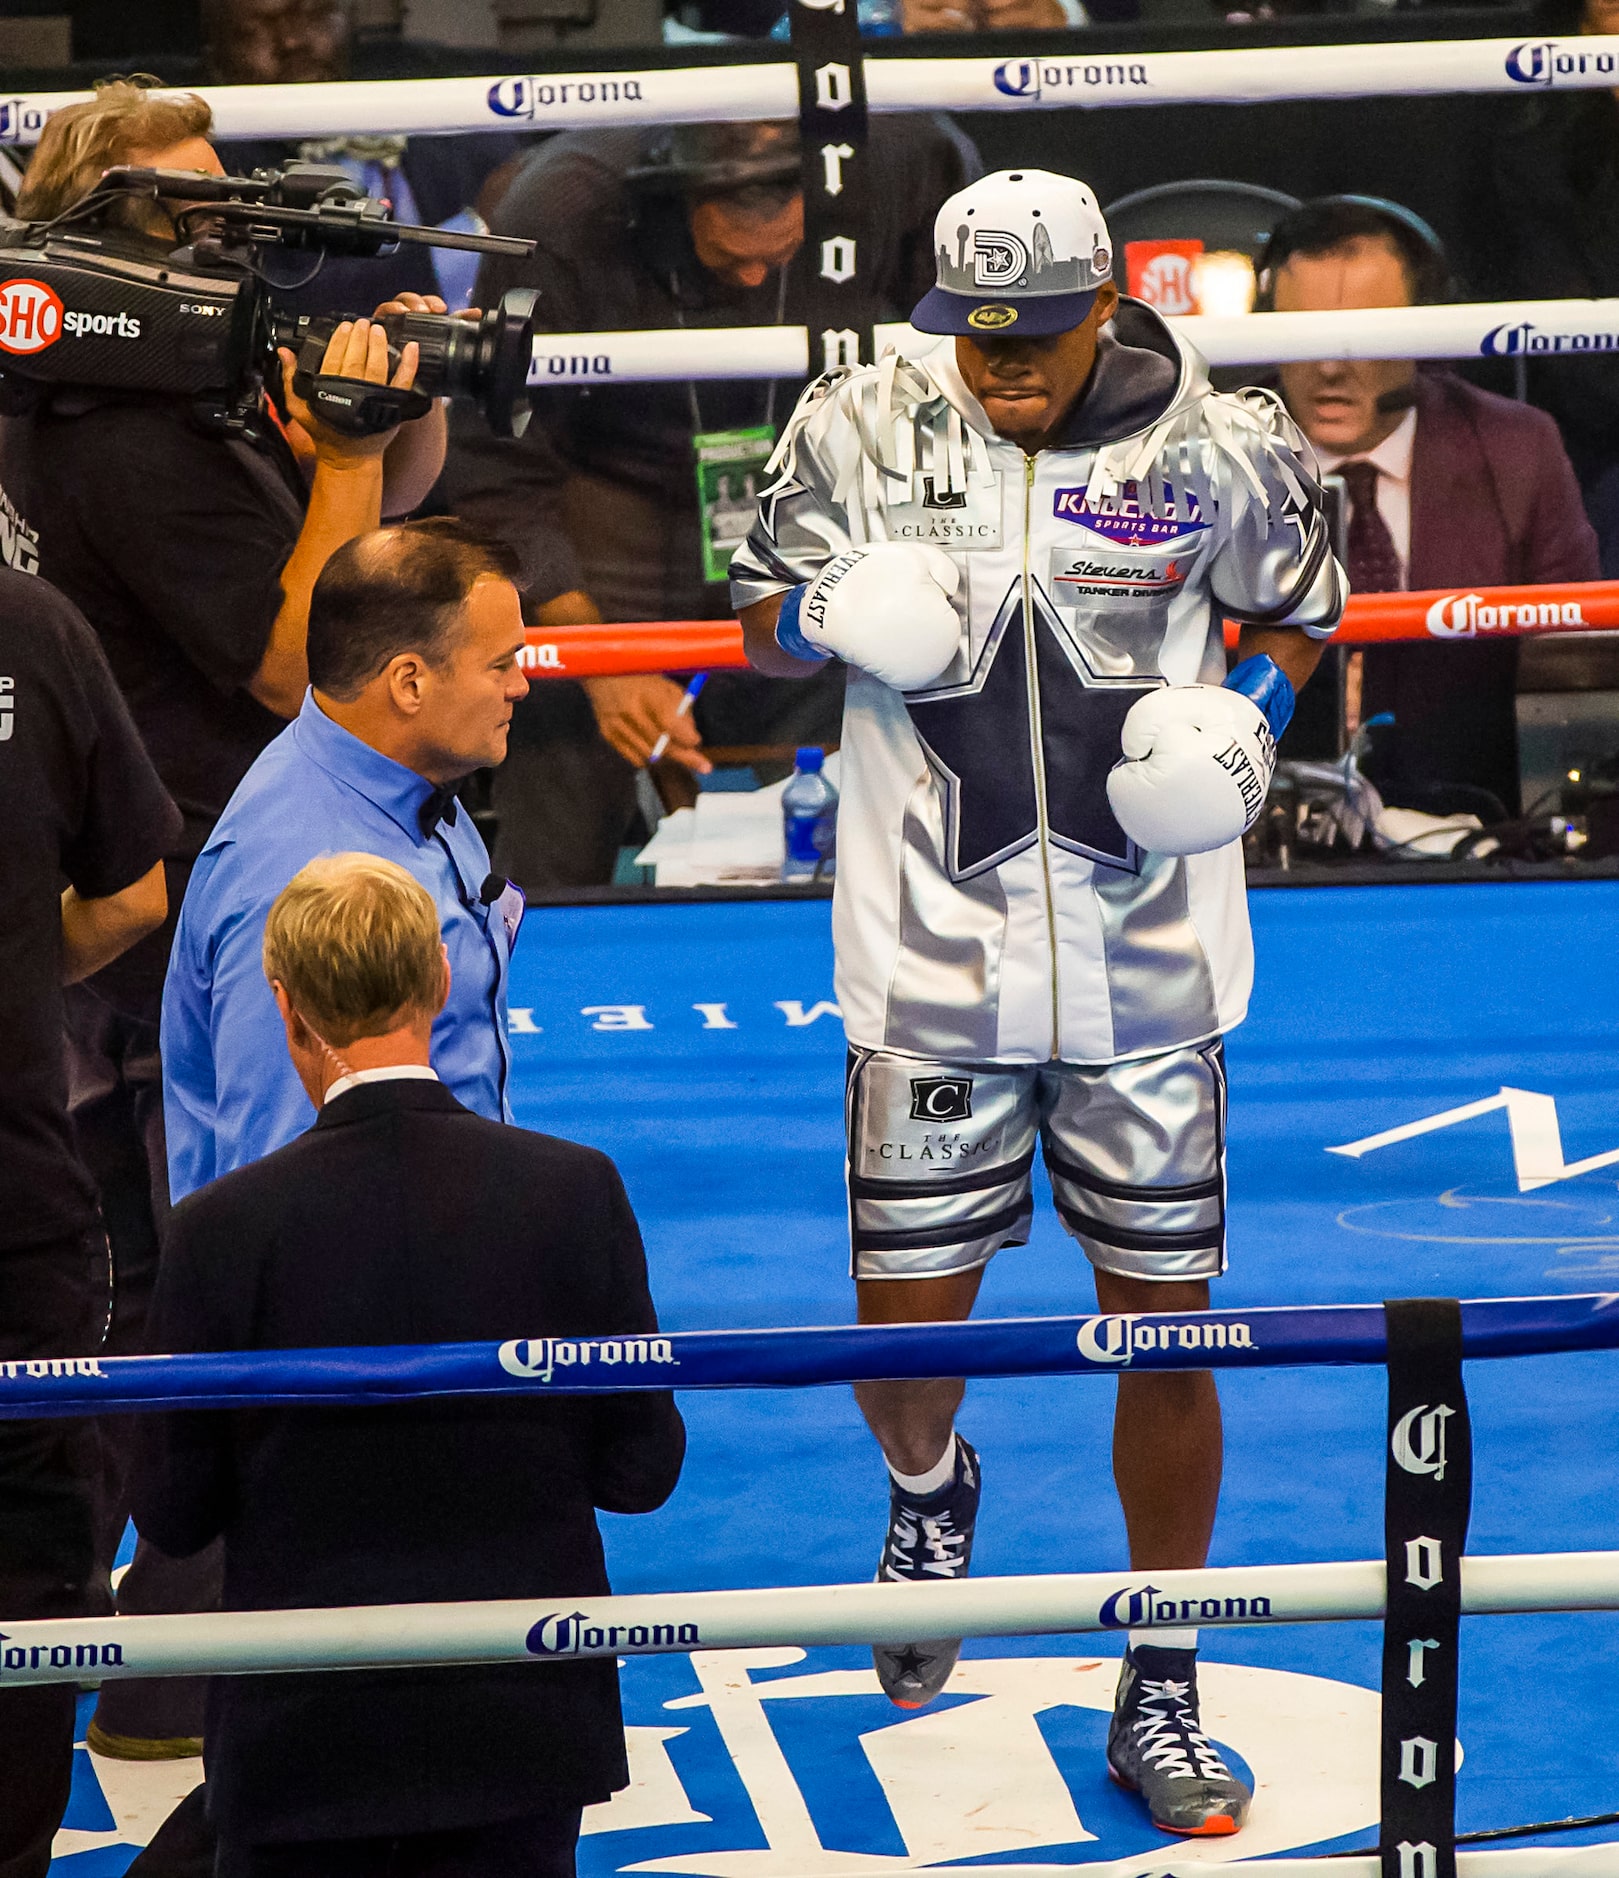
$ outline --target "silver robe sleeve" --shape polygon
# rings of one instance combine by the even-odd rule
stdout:
[[[1209,400],[1225,407],[1233,437],[1224,447],[1223,490],[1230,519],[1212,569],[1213,594],[1228,616],[1250,624],[1298,628],[1317,640],[1331,637],[1340,622],[1348,592],[1346,576],[1334,555],[1313,449],[1272,393],[1249,389]]]
[[[814,579],[829,561],[853,545],[845,503],[836,492],[858,463],[859,439],[853,423],[836,394],[844,375],[840,373],[815,381],[802,396],[771,462],[776,476],[760,496],[758,510],[746,541],[737,549],[729,566],[732,605],[737,609]]]

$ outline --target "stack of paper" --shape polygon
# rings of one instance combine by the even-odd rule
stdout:
[[[781,801],[786,780],[768,787],[746,792],[706,790],[699,794],[695,809],[681,809],[664,818],[650,842],[637,855],[637,865],[655,868],[655,883],[660,888],[719,884],[754,885],[774,882],[778,878],[784,854]],[[835,752],[826,763],[827,778],[837,787],[838,763]]]

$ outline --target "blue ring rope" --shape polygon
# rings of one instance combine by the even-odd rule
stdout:
[[[1123,1316],[1070,1316],[925,1325],[719,1331],[475,1343],[131,1357],[63,1357],[0,1361],[0,1419],[150,1410],[312,1405],[369,1405],[428,1397],[572,1395],[655,1389],[804,1387],[867,1379],[1117,1373],[1123,1369],[1177,1370],[1383,1364],[1386,1354],[1383,1306],[1363,1304]],[[1464,1356],[1477,1359],[1619,1347],[1618,1293],[1462,1302]]]

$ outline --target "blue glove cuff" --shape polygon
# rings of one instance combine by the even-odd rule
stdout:
[[[1296,700],[1293,685],[1281,667],[1267,654],[1258,654],[1243,661],[1232,670],[1225,681],[1224,687],[1239,692],[1255,704],[1266,718],[1274,738],[1280,740],[1294,713]]]
[[[783,597],[776,624],[775,636],[778,646],[790,656],[802,661],[820,663],[829,659],[831,654],[807,641],[803,636],[799,622],[801,608],[809,587],[807,583],[792,587]]]

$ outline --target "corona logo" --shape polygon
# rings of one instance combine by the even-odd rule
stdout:
[[[1401,1416],[1390,1439],[1393,1458],[1404,1471],[1417,1476],[1430,1476],[1437,1482],[1443,1482],[1446,1466],[1446,1424],[1456,1411],[1442,1404],[1433,1407],[1423,1404]]]
[[[1430,605],[1424,618],[1428,634],[1439,639],[1471,639],[1481,634],[1500,633],[1510,634],[1533,628],[1588,625],[1578,601],[1552,601],[1490,604],[1478,593],[1445,594]]]

